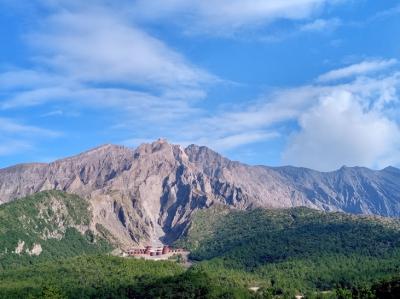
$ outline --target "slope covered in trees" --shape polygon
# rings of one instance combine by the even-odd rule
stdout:
[[[341,213],[327,213],[304,208],[298,208],[282,210],[255,210],[246,212],[227,209],[223,207],[216,207],[198,212],[185,238],[179,241],[179,245],[189,248],[192,252],[192,258],[202,262],[198,264],[203,270],[212,273],[216,278],[225,276],[236,277],[238,284],[246,278],[249,283],[268,288],[275,294],[285,293],[290,294],[301,293],[328,292],[338,288],[369,287],[373,284],[396,275],[400,273],[400,236],[399,221],[382,218],[354,216]]]
[[[85,254],[102,253],[110,251],[113,247],[100,236],[95,234],[90,228],[91,214],[88,203],[80,197],[58,191],[46,191],[0,206],[0,269],[29,264],[33,262]]]
[[[51,190],[0,207],[0,298],[210,298],[291,298],[300,294],[310,298],[395,298],[399,291],[400,257],[400,220],[377,217],[357,216],[340,213],[329,213],[303,208],[242,211],[229,209],[218,205],[196,212],[187,235],[175,244],[190,249],[194,265],[186,270],[174,261],[154,262],[114,257],[105,254],[113,248],[99,234],[90,230],[91,213],[87,202],[79,197]]]

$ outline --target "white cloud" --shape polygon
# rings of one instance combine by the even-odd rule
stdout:
[[[5,118],[0,118],[0,132],[4,133],[13,134],[18,134],[39,135],[53,136],[58,136],[59,134],[58,132],[33,126],[25,125],[17,122],[11,119]]]
[[[317,95],[323,93],[324,89],[320,87],[305,86],[297,88],[282,90],[278,90],[260,98],[256,102],[244,104],[231,110],[222,109],[218,109],[213,116],[208,116],[200,117],[198,121],[186,124],[175,135],[179,134],[179,138],[186,144],[193,143],[207,145],[213,148],[224,152],[238,147],[250,144],[263,142],[282,137],[281,128],[286,123],[297,119],[302,112],[310,107],[316,100]]]
[[[206,97],[209,84],[222,81],[211,74],[193,65],[179,53],[160,40],[148,34],[131,22],[131,16],[118,12],[103,1],[91,1],[90,4],[77,1],[48,0],[39,2],[48,6],[51,12],[50,16],[42,20],[41,26],[28,34],[26,39],[35,51],[32,69],[17,69],[0,74],[1,97],[0,109],[17,109],[26,107],[56,104],[66,105],[78,112],[80,108],[104,109],[112,109],[121,113],[127,118],[135,118],[136,122],[155,120],[163,121],[184,118],[198,111],[192,106],[193,102]]]
[[[202,112],[193,104],[207,96],[208,86],[220,80],[206,71],[193,65],[182,55],[157,38],[153,37],[130,22],[130,16],[117,13],[112,9],[108,10],[103,2],[92,2],[90,6],[77,1],[70,2],[66,5],[60,1],[47,1],[46,5],[50,5],[52,11],[50,16],[42,20],[41,26],[25,36],[35,54],[32,61],[32,69],[13,69],[0,75],[0,110],[16,111],[40,105],[39,112],[44,107],[49,108],[50,112],[46,113],[41,112],[40,116],[52,116],[64,117],[73,114],[94,112],[103,114],[106,110],[109,119],[115,121],[114,128],[118,128],[118,132],[142,132],[156,137],[161,132],[184,127],[184,123],[197,116]],[[0,124],[4,129],[0,129],[1,155],[34,148],[38,141],[55,136],[55,132],[0,120]],[[103,128],[115,134],[111,123],[109,128]],[[12,150],[6,152],[7,146]],[[11,134],[11,130],[18,131]]]
[[[43,117],[49,117],[58,116],[62,116],[66,113],[63,110],[59,109],[57,110],[53,110],[48,112],[41,115]]]
[[[303,25],[300,27],[300,31],[309,32],[328,32],[334,30],[339,27],[342,23],[340,19],[334,18],[332,19],[318,19],[311,22]]]
[[[235,111],[228,111],[208,120],[208,123],[212,126],[227,131],[252,130],[270,126],[285,121],[296,118],[298,116],[299,112],[307,108],[312,102],[318,93],[323,92],[323,88],[310,88],[310,86],[298,87],[300,88],[278,90],[260,98],[254,103],[250,104],[246,104]]]
[[[191,105],[190,101],[186,98],[181,99],[170,94],[168,92],[154,95],[144,92],[121,88],[100,88],[88,87],[84,85],[77,85],[72,87],[63,87],[45,88],[20,92],[4,101],[0,105],[0,109],[13,109],[53,103],[59,104],[70,111],[78,111],[81,109],[102,110],[106,109],[110,113],[114,112],[121,117],[117,119],[126,123],[133,127],[135,123],[140,122],[144,123],[155,122],[159,125],[177,120],[181,120],[187,117],[191,117],[199,111]],[[134,123],[130,123],[132,119]]]
[[[390,59],[388,60],[368,60],[342,68],[330,71],[318,77],[317,81],[322,82],[328,82],[360,75],[366,74],[383,70],[388,68],[398,63],[396,59]]]
[[[389,165],[400,165],[400,102],[399,98],[400,82],[400,73],[390,72],[383,76],[358,77],[345,83],[325,85],[308,85],[274,91],[252,103],[247,103],[235,109],[219,111],[214,116],[202,118],[199,122],[188,127],[186,132],[180,132],[181,137],[194,143],[206,144],[216,149],[224,151],[247,144],[265,142],[274,137],[286,142],[282,158],[285,163],[325,170],[332,170],[345,164],[378,168]]]
[[[59,132],[34,126],[24,124],[12,119],[0,117],[0,156],[15,154],[25,150],[29,150],[33,147],[34,143],[42,138],[52,138],[60,136]]]
[[[147,93],[149,98],[165,96],[169,102],[175,97],[179,101],[184,100],[189,101],[205,97],[208,85],[221,81],[215,76],[189,62],[184,56],[161,41],[147,33],[132,22],[132,16],[105,1],[90,1],[38,0],[34,2],[47,6],[50,15],[41,20],[40,25],[24,36],[33,51],[31,69],[16,69],[0,74],[0,83],[2,94],[2,108],[6,109],[27,106],[41,105],[50,101],[58,101],[65,102],[76,90],[99,95],[100,86],[104,86],[104,93],[111,93],[111,90],[123,90],[143,95]],[[101,97],[98,104],[106,103]],[[120,3],[127,6],[126,0]],[[142,95],[140,100],[146,100]]]
[[[19,153],[22,151],[31,149],[31,144],[25,141],[17,140],[9,140],[1,138],[0,139],[1,142],[0,147],[0,156],[5,156],[13,154]]]
[[[373,17],[369,19],[369,21],[373,21],[379,19],[391,17],[400,14],[400,4],[398,4],[386,10],[385,10],[377,12]]]
[[[309,18],[326,5],[331,4],[335,4],[341,1],[311,0],[293,0],[289,1],[275,0],[250,0],[246,1],[238,0],[222,0],[218,1],[204,0],[155,0],[151,1],[143,0],[138,0],[133,8],[138,12],[136,17],[146,20],[170,19],[174,16],[178,16],[176,19],[186,25],[190,24],[188,32],[205,32],[211,34],[218,34],[233,33],[244,28],[258,26],[270,23],[279,19],[294,20],[300,20]]]
[[[284,159],[287,163],[305,166],[322,170],[334,170],[342,165],[355,166],[385,167],[389,164],[399,162],[400,146],[400,129],[398,124],[380,112],[373,109],[367,110],[363,109],[362,99],[351,92],[339,89],[328,96],[322,97],[317,105],[302,114],[299,119],[300,131],[291,137],[287,148],[284,154]]]
[[[156,84],[166,86],[182,85],[187,86],[196,86],[201,83],[208,82],[214,79],[210,74],[189,64],[183,56],[168,47],[161,41],[151,36],[117,15],[95,11],[84,11],[82,12],[61,12],[52,16],[45,21],[43,28],[39,33],[31,34],[29,40],[42,53],[39,61],[56,71],[81,82],[110,82],[147,85]]]
[[[275,138],[280,135],[275,132],[251,132],[247,133],[243,133],[225,136],[221,138],[207,142],[207,143],[217,150],[227,150],[238,147],[243,145],[257,142],[264,141]]]
[[[257,131],[247,132],[235,134],[230,133],[218,135],[218,132],[209,132],[209,134],[204,134],[204,133],[200,136],[195,136],[198,137],[185,141],[176,141],[180,144],[185,145],[196,143],[195,144],[207,146],[217,151],[221,151],[225,152],[229,150],[237,148],[241,146],[255,143],[259,142],[263,142],[279,137],[279,135],[277,132]]]
[[[42,105],[50,101],[59,102],[65,101],[68,96],[68,89],[64,87],[60,86],[48,87],[42,87],[38,86],[37,88],[19,91],[11,94],[6,97],[0,105],[1,110],[2,109],[22,108],[26,107]]]
[[[63,79],[54,74],[45,73],[33,70],[26,70],[22,69],[20,70],[14,70],[5,72],[0,74],[0,85],[2,91],[9,90],[31,89],[39,86],[43,86],[60,85]]]

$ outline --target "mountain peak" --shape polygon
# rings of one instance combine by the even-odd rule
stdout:
[[[175,146],[171,144],[164,138],[160,138],[150,143],[143,143],[136,148],[135,151],[135,155],[143,155],[155,153],[166,149],[170,149]]]
[[[91,202],[96,221],[119,236],[121,242],[128,244],[158,240],[162,237],[162,241],[167,243],[174,240],[187,229],[193,212],[219,203],[242,209],[251,209],[255,207],[272,208],[303,206],[329,211],[340,211],[391,216],[399,216],[400,171],[389,167],[383,172],[351,167],[343,167],[341,171],[323,173],[295,167],[272,168],[268,167],[252,166],[229,160],[206,146],[190,145],[184,149],[179,145],[170,144],[166,139],[161,138],[151,143],[145,143],[134,149],[118,145],[105,144],[73,157],[38,166],[28,165],[0,172],[0,204],[40,191],[55,189],[77,194]]]
[[[387,166],[389,167],[385,167],[385,168],[381,170],[387,172],[399,173],[400,171],[400,169],[392,166]]]
[[[154,140],[153,145],[154,143],[161,144],[169,144],[168,140],[166,138],[160,137],[162,138],[158,138],[155,142]]]
[[[152,148],[153,152],[158,151],[162,149],[169,148],[173,147],[174,145],[169,143],[167,139],[163,138],[160,138],[155,141],[151,143]]]
[[[113,151],[117,150],[126,149],[126,147],[121,145],[117,145],[108,143],[93,148],[83,152],[79,155],[92,154],[98,152],[102,152]]]

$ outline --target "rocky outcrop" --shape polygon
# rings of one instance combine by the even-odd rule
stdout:
[[[390,167],[380,171],[376,171],[364,168],[342,168],[336,172],[323,173],[304,168],[286,167],[273,168],[262,166],[250,166],[229,160],[208,148],[192,145],[184,149],[178,145],[173,145],[164,140],[159,140],[151,144],[144,144],[135,149],[112,145],[105,145],[73,157],[46,164],[30,164],[20,165],[0,170],[0,204],[40,191],[55,189],[77,194],[89,201],[93,215],[92,227],[100,226],[106,228],[122,247],[151,242],[172,242],[185,232],[195,210],[206,208],[217,202],[241,209],[250,209],[256,207],[273,208],[303,206],[329,211],[343,211],[352,213],[375,214],[386,216],[400,216],[400,170]]]
[[[389,167],[379,171],[361,167],[344,167],[334,172],[319,172],[311,169],[287,166],[283,167],[249,166],[238,162],[234,162],[222,157],[208,148],[191,145],[186,150],[190,161],[212,178],[217,186],[219,181],[230,184],[240,191],[235,198],[239,201],[245,197],[246,206],[259,206],[269,208],[274,208],[302,206],[328,211],[341,211],[358,214],[374,214],[383,216],[400,217],[400,169]]]

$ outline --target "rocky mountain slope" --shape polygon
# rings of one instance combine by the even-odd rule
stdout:
[[[362,168],[342,168],[338,171],[323,173],[304,168],[286,167],[273,168],[262,166],[250,166],[229,160],[206,147],[191,145],[184,149],[178,145],[173,145],[164,140],[159,140],[150,144],[144,144],[135,149],[112,145],[102,146],[73,157],[56,161],[48,164],[29,164],[19,165],[0,170],[0,203],[4,203],[44,190],[61,190],[78,195],[86,199],[93,214],[93,222],[102,225],[115,237],[122,247],[151,242],[172,242],[181,236],[188,227],[193,214],[196,210],[206,208],[216,203],[221,203],[240,209],[251,209],[256,207],[275,208],[302,206],[328,211],[341,211],[364,214],[400,217],[400,170],[392,167],[379,171]]]
[[[52,190],[38,193],[0,206],[0,270],[20,265],[27,265],[34,261],[49,260],[68,257],[88,253],[104,253],[112,250],[112,236],[103,228],[92,221],[93,216],[90,210],[88,202],[78,196]]]

